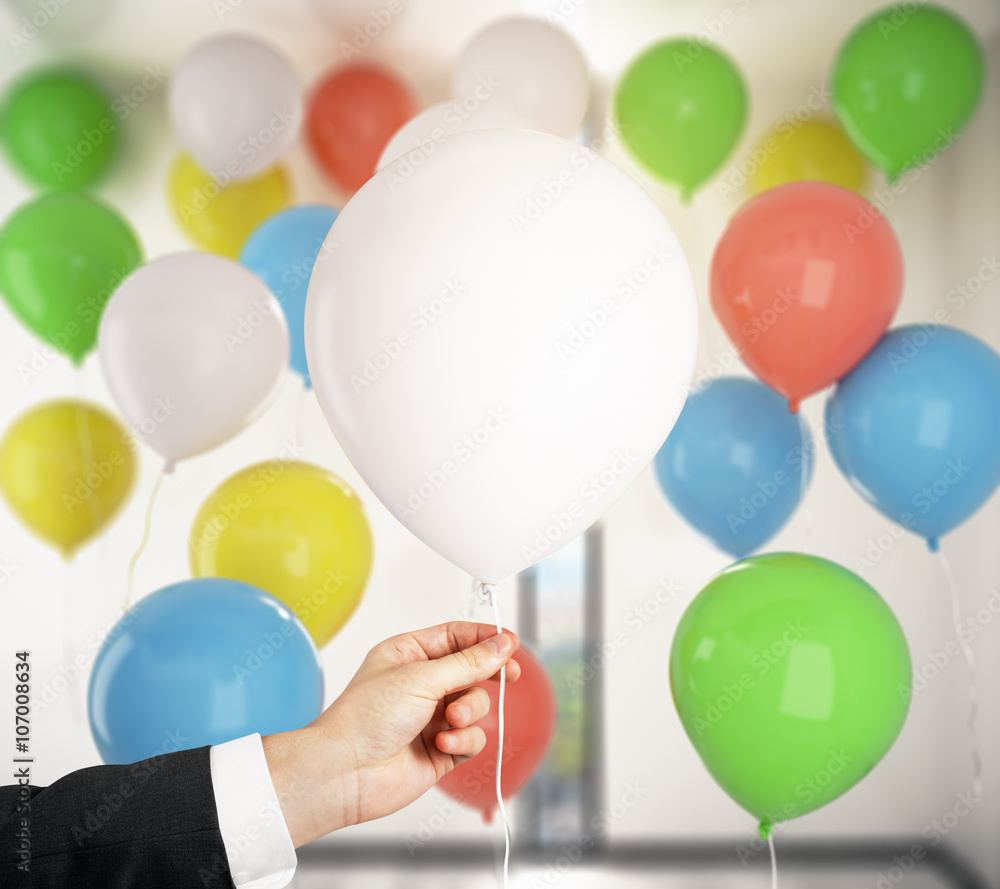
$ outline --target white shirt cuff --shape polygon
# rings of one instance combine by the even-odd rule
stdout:
[[[291,882],[297,863],[295,849],[283,817],[264,754],[260,734],[254,734],[210,747],[211,773],[220,827],[234,883],[238,889],[279,889]]]

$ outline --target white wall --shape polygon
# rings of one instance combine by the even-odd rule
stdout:
[[[754,825],[710,780],[683,734],[670,702],[666,657],[674,627],[687,602],[727,560],[689,530],[667,506],[648,470],[607,516],[607,631],[621,629],[626,612],[653,595],[661,578],[677,580],[682,592],[607,666],[608,801],[616,800],[630,781],[640,779],[652,789],[615,826],[615,837],[692,837],[748,835]],[[717,0],[592,0],[568,24],[583,42],[604,93],[631,55],[660,36],[706,29],[728,9],[733,17],[718,39],[744,69],[751,91],[751,121],[732,162],[738,161],[772,120],[806,100],[812,88],[825,85],[836,46],[852,25],[878,4],[857,0]],[[990,82],[978,115],[960,142],[925,172],[887,212],[904,246],[907,284],[899,321],[926,320],[1000,243],[1000,175],[995,167],[1000,134],[1000,7],[989,0],[950,2],[990,45]],[[107,630],[120,612],[127,563],[140,537],[143,510],[159,466],[154,454],[145,452],[138,491],[111,530],[67,567],[0,505],[0,556],[16,565],[15,575],[0,586],[0,652],[32,648],[37,681],[51,683],[74,654],[96,655],[87,638]],[[121,0],[106,27],[73,46],[60,45],[44,33],[18,54],[6,49],[8,22],[0,16],[0,78],[47,58],[73,56],[96,66],[119,89],[131,89],[151,63],[170,69],[188,44],[215,30],[255,31],[287,48],[306,84],[321,68],[340,60],[340,37],[323,28],[305,1],[225,0],[232,9],[222,20],[209,0]],[[913,833],[951,808],[957,791],[968,787],[965,676],[960,661],[915,699],[904,733],[885,761],[857,789],[828,807],[785,827],[782,836],[860,836]],[[356,477],[310,397],[303,414],[308,459],[337,471],[363,496],[376,538],[376,567],[363,605],[324,654],[329,698],[344,685],[370,645],[391,634],[465,613],[468,579],[405,532]],[[295,429],[299,386],[290,376],[278,402],[251,428],[219,450],[181,465],[165,485],[156,508],[151,545],[139,565],[136,589],[140,595],[187,576],[187,529],[203,497],[233,470],[274,455]],[[418,0],[365,51],[406,75],[425,104],[445,99],[449,60],[479,24],[506,11],[544,6],[535,3]],[[165,174],[177,146],[166,124],[163,86],[130,116],[128,160],[100,193],[134,222],[150,257],[187,247],[170,218],[164,197]],[[916,665],[951,638],[944,578],[918,539],[900,540],[866,576],[891,603],[905,629]],[[707,269],[711,248],[739,200],[723,198],[710,182],[688,208],[636,171],[616,145],[608,153],[648,186],[677,230],[693,268],[702,307],[701,368],[730,350],[707,305]],[[848,566],[885,527],[885,520],[862,502],[837,473],[824,447],[807,503],[815,524],[808,548]],[[25,386],[15,371],[38,343],[0,306],[2,426],[40,400],[78,393],[111,404],[94,355],[78,376],[59,360]],[[43,783],[98,760],[84,717],[85,676],[36,717],[36,781]],[[969,523],[946,539],[968,612],[977,609],[1000,579],[1000,499],[996,498]],[[976,639],[988,802],[1000,795],[999,626]],[[1000,849],[995,844],[998,804],[991,802],[956,828],[954,840],[987,873],[1000,874]],[[1000,286],[995,280],[953,322],[1000,346]],[[414,831],[441,798],[432,793],[403,813],[351,833],[395,836]],[[300,145],[291,160],[298,199],[337,202]],[[0,214],[5,215],[31,192],[0,167]],[[804,548],[805,520],[798,514],[772,548]],[[447,828],[448,835],[479,836],[478,818],[462,814]],[[517,627],[512,583],[502,589],[506,621]],[[823,398],[814,397],[803,411],[817,432]],[[0,713],[7,713],[9,689],[2,687]]]

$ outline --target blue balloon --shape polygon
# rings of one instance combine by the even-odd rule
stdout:
[[[307,387],[311,386],[304,345],[304,317],[307,292],[312,270],[325,239],[338,214],[336,209],[320,205],[301,205],[286,210],[271,217],[255,230],[244,246],[239,260],[264,281],[282,305],[288,324],[291,344],[290,367],[302,377]]]
[[[826,434],[836,465],[862,497],[895,522],[927,539],[931,551],[936,550],[939,538],[972,515],[986,501],[1000,482],[1000,356],[979,339],[955,328],[938,325],[910,325],[889,331],[863,360],[839,383],[826,405]]]
[[[223,578],[200,578],[169,585],[138,601],[111,629],[95,660],[88,691],[88,708],[91,731],[104,763],[126,764],[167,752],[215,744],[256,732],[263,735],[300,728],[319,716],[323,701],[323,677],[318,651],[302,623],[282,602],[254,586]]]
[[[659,484],[670,503],[692,526],[715,542],[720,549],[740,559],[760,548],[782,528],[797,507],[811,475],[813,459],[804,419],[790,412],[785,398],[755,379],[730,377],[713,380],[702,389],[690,395],[672,431],[653,461]]]

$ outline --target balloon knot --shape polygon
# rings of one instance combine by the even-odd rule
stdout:
[[[929,537],[926,542],[929,552],[933,553],[937,553],[939,550],[939,542],[937,538]]]
[[[773,832],[773,824],[769,821],[765,819],[760,822],[758,826],[758,833],[761,839],[765,840],[769,840]]]
[[[477,586],[477,594],[478,600],[482,603],[491,603],[496,592],[496,588],[494,584],[489,583],[479,582]]]
[[[789,411],[793,414],[798,414],[800,407],[800,401],[797,399],[791,399],[789,402]]]
[[[162,471],[164,475],[172,475],[176,467],[174,461],[168,459],[164,463]]]

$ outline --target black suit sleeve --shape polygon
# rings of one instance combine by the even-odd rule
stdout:
[[[161,755],[129,765],[102,765],[73,772],[45,788],[15,785],[0,787],[0,886],[4,889],[235,889],[219,825],[211,774],[209,746]]]

